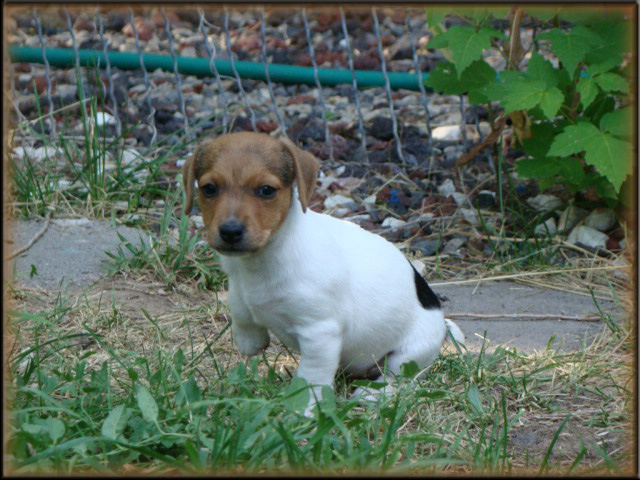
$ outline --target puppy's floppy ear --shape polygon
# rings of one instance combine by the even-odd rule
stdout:
[[[182,167],[183,182],[186,195],[186,203],[184,211],[185,215],[191,212],[193,205],[195,174],[195,166],[199,153],[200,148],[198,146],[190,158],[186,160]]]
[[[313,193],[316,183],[318,170],[320,165],[317,159],[311,154],[301,149],[295,145],[288,139],[283,137],[280,140],[286,149],[292,156],[293,162],[299,197],[302,206],[303,212],[306,212],[307,206]]]

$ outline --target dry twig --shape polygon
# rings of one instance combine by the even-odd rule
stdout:
[[[36,243],[37,240],[45,233],[48,228],[50,221],[51,211],[48,211],[45,217],[45,223],[42,229],[36,233],[32,239],[24,246],[15,251],[8,256],[5,260],[9,260],[23,253]]]

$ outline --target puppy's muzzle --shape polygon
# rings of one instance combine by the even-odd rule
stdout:
[[[222,240],[229,245],[235,246],[240,243],[243,239],[245,235],[246,229],[245,225],[240,221],[236,219],[232,219],[224,222],[219,226],[219,235]]]

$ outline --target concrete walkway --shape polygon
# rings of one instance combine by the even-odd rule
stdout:
[[[602,322],[593,322],[547,319],[508,318],[512,314],[559,315],[586,317],[597,313],[597,308],[590,297],[555,290],[535,288],[505,281],[481,283],[476,289],[476,284],[458,285],[440,285],[432,280],[431,285],[434,290],[448,299],[444,302],[445,314],[464,313],[497,315],[504,314],[505,318],[475,319],[452,318],[463,330],[467,338],[467,348],[476,352],[482,344],[485,333],[490,351],[498,345],[514,347],[523,352],[544,349],[551,338],[555,337],[554,347],[564,349],[576,349],[589,342],[597,332],[607,328]],[[106,274],[101,262],[107,259],[104,250],[115,251],[120,243],[117,232],[123,235],[135,245],[149,235],[143,231],[121,226],[115,228],[108,222],[92,221],[85,219],[72,220],[52,220],[44,235],[29,249],[15,259],[14,270],[18,283],[26,286],[43,288],[49,290],[58,290],[63,279],[72,288],[85,288]],[[43,222],[15,221],[10,229],[8,238],[13,237],[13,243],[6,245],[5,256],[27,243],[43,227]],[[601,302],[600,309],[621,315],[612,302]]]

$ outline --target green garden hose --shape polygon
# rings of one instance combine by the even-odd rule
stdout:
[[[272,81],[287,84],[300,84],[315,85],[313,68],[292,65],[268,64],[269,74]],[[178,73],[205,77],[213,75],[208,58],[177,57]],[[38,47],[23,47],[11,45],[8,49],[11,62],[44,63],[42,49]],[[324,86],[332,86],[352,83],[351,70],[318,68],[320,83]],[[140,57],[138,53],[130,53],[110,51],[107,55],[111,66],[126,70],[135,70],[140,68]],[[51,66],[62,67],[71,67],[75,65],[75,54],[74,49],[46,48],[46,58]],[[239,76],[246,79],[266,80],[264,64],[244,61],[235,61],[234,64]],[[396,89],[419,90],[418,75],[414,73],[400,73],[388,72],[390,87]],[[355,70],[358,88],[384,86],[385,82],[382,72],[377,71]],[[145,68],[149,71],[160,69],[173,72],[173,60],[171,56],[155,54],[143,54]],[[106,63],[103,52],[95,50],[78,50],[80,65],[105,67]],[[214,60],[217,71],[224,76],[233,76],[230,60]],[[429,74],[422,73],[422,82]]]

